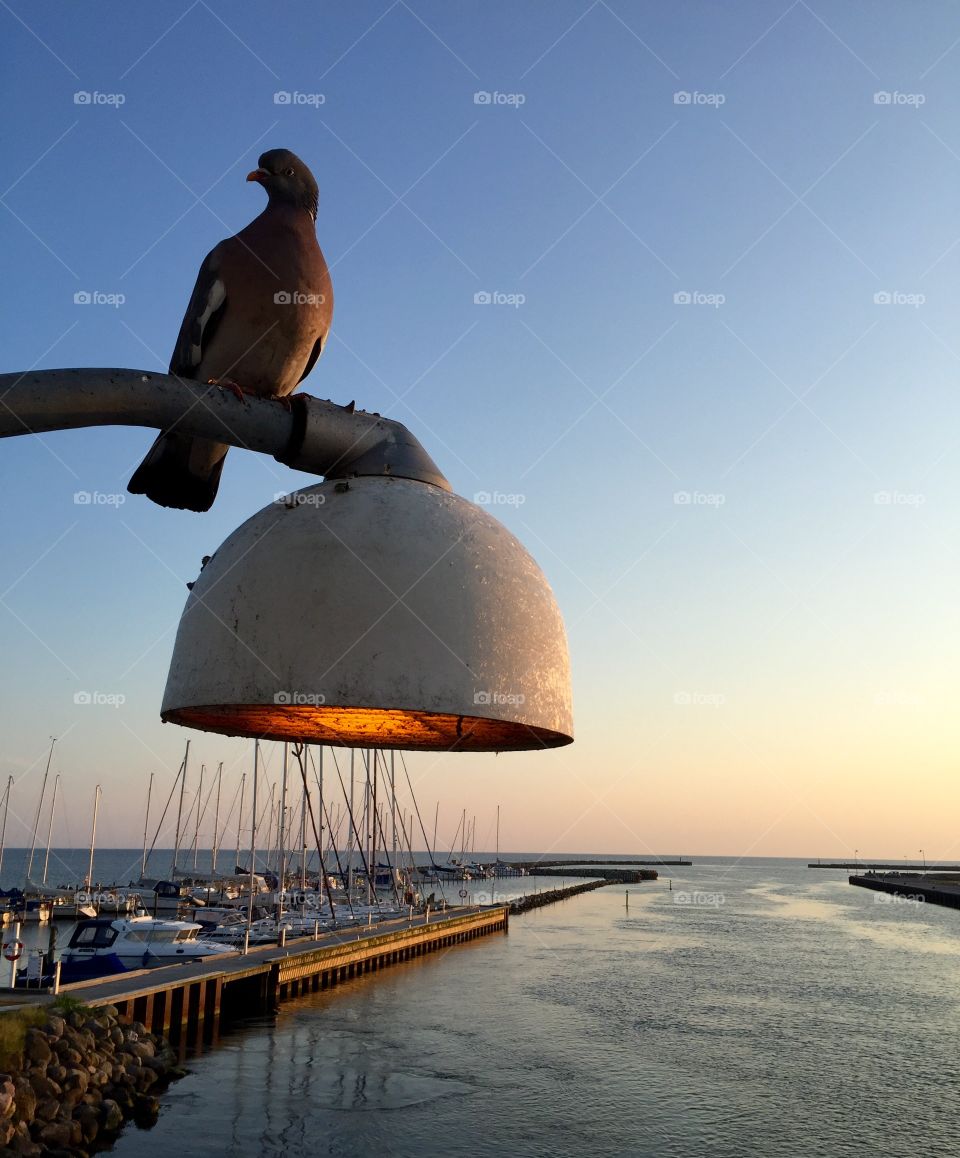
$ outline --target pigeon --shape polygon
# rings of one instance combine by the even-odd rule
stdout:
[[[288,149],[273,149],[263,153],[245,180],[261,184],[269,195],[266,209],[239,233],[220,242],[204,259],[179,332],[169,374],[263,397],[282,398],[294,391],[312,370],[327,340],[333,308],[333,293],[328,269],[316,236],[318,186],[307,165]],[[174,428],[160,434],[127,485],[130,493],[143,494],[161,506],[200,512],[208,510],[215,499],[228,445],[176,432]]]

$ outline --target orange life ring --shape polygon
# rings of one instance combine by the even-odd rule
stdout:
[[[21,956],[25,947],[23,941],[18,940],[3,943],[3,955],[6,960],[11,961],[17,961]]]

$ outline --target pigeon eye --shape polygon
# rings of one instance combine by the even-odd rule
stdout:
[[[294,175],[294,168],[288,168],[284,171],[284,175],[290,177]]]

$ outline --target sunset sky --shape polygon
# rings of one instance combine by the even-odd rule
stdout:
[[[199,1],[139,8],[0,2],[7,118],[0,213],[6,284],[2,372],[84,364],[164,370],[203,255],[262,210],[263,190],[243,180],[265,148],[288,146],[310,164],[320,184],[319,234],[337,293],[332,338],[305,390],[398,418],[417,434],[460,494],[500,493],[494,512],[522,541],[547,573],[568,626],[577,742],[553,753],[407,757],[423,812],[440,803],[440,845],[451,840],[464,807],[488,848],[499,803],[502,849],[695,854],[960,858],[955,780],[960,488],[960,8],[949,2],[640,3],[623,0],[301,3]],[[95,783],[102,783],[101,843],[138,845],[150,771],[164,798],[191,737],[193,770],[224,760],[233,784],[252,763],[252,744],[161,725],[158,710],[178,619],[201,558],[277,493],[312,481],[260,456],[231,451],[216,506],[204,516],[166,510],[124,492],[150,432],[116,427],[12,439],[2,444],[3,548],[0,564],[0,777],[15,776],[8,844],[27,844],[51,735],[67,806],[54,825],[57,844],[86,841]],[[86,690],[124,703],[75,704]]]

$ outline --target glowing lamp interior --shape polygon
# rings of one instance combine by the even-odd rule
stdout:
[[[287,741],[358,747],[480,752],[534,750],[561,746],[572,742],[572,737],[549,729],[500,720],[421,711],[379,710],[364,708],[341,708],[304,705],[227,705],[183,708],[164,714],[164,721],[223,734]]]

